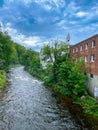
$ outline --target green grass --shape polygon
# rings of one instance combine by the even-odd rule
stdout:
[[[4,70],[0,70],[0,90],[3,89],[6,83],[6,74]]]
[[[83,112],[86,114],[96,117],[98,117],[98,100],[95,99],[87,94],[88,95],[83,96],[86,98],[84,100],[79,97],[77,97],[74,99],[76,104],[78,104],[83,108]],[[68,90],[63,87],[57,86],[55,86],[54,89],[64,95],[70,96],[68,95],[70,94]]]
[[[82,106],[84,110],[84,113],[94,116],[97,116],[98,118],[98,101],[96,100],[92,97],[88,95],[86,97],[85,95],[85,100],[81,100],[79,97],[76,102],[76,103]]]
[[[74,101],[75,103],[80,105],[83,109],[83,112],[88,115],[90,115],[94,117],[98,117],[98,100],[95,99],[87,94],[84,96],[86,98],[84,100],[79,97],[75,98]],[[54,87],[55,91],[59,92],[64,95],[67,95],[67,97],[69,93],[70,92],[63,87],[61,87],[57,85]]]

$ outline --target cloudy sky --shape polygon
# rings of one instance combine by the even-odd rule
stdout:
[[[57,39],[63,40],[66,41],[66,36],[68,32],[70,35],[70,43],[73,44],[77,43],[89,37],[98,33],[98,0],[0,0],[0,22],[2,23],[3,29],[3,30],[7,30],[11,36],[13,40],[21,44],[34,49],[37,50],[42,47],[42,45],[52,41],[52,40]]]

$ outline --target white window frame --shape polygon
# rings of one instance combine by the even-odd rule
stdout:
[[[76,52],[78,52],[78,48],[76,48]]]
[[[73,49],[73,54],[75,51],[75,49]]]
[[[85,56],[85,62],[88,62],[88,56]]]
[[[91,62],[94,62],[95,58],[94,55],[95,54],[91,55]]]
[[[85,44],[85,48],[87,51],[88,47],[88,43]]]
[[[80,51],[82,51],[83,47],[81,45],[80,47]]]
[[[92,48],[96,47],[95,46],[95,40],[93,40],[92,43]]]

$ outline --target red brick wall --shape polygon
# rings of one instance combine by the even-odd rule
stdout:
[[[70,47],[70,53],[71,57],[75,56],[73,57],[79,57],[77,58],[82,57],[84,60],[86,55],[87,57],[88,55],[88,61],[86,62],[85,63],[86,66],[88,66],[88,73],[98,75],[98,34],[81,42]],[[93,55],[94,53],[94,62],[91,62],[91,55]],[[95,46],[96,47],[92,48],[92,43],[93,39],[95,42]],[[85,44],[88,43],[88,48],[86,51],[85,47]],[[82,46],[82,51],[80,51],[80,46]],[[78,48],[78,52],[76,52],[76,48]],[[75,49],[75,51],[73,54],[73,49]]]

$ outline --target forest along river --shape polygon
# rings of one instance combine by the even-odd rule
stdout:
[[[84,128],[84,126],[79,125],[69,111],[67,107],[60,105],[62,104],[57,104],[56,98],[54,97],[52,92],[44,87],[42,84],[42,82],[36,79],[29,74],[25,71],[24,72],[23,67],[16,67],[9,70],[11,71],[9,79],[10,84],[7,86],[4,92],[0,94],[0,130],[89,130],[86,128]]]

